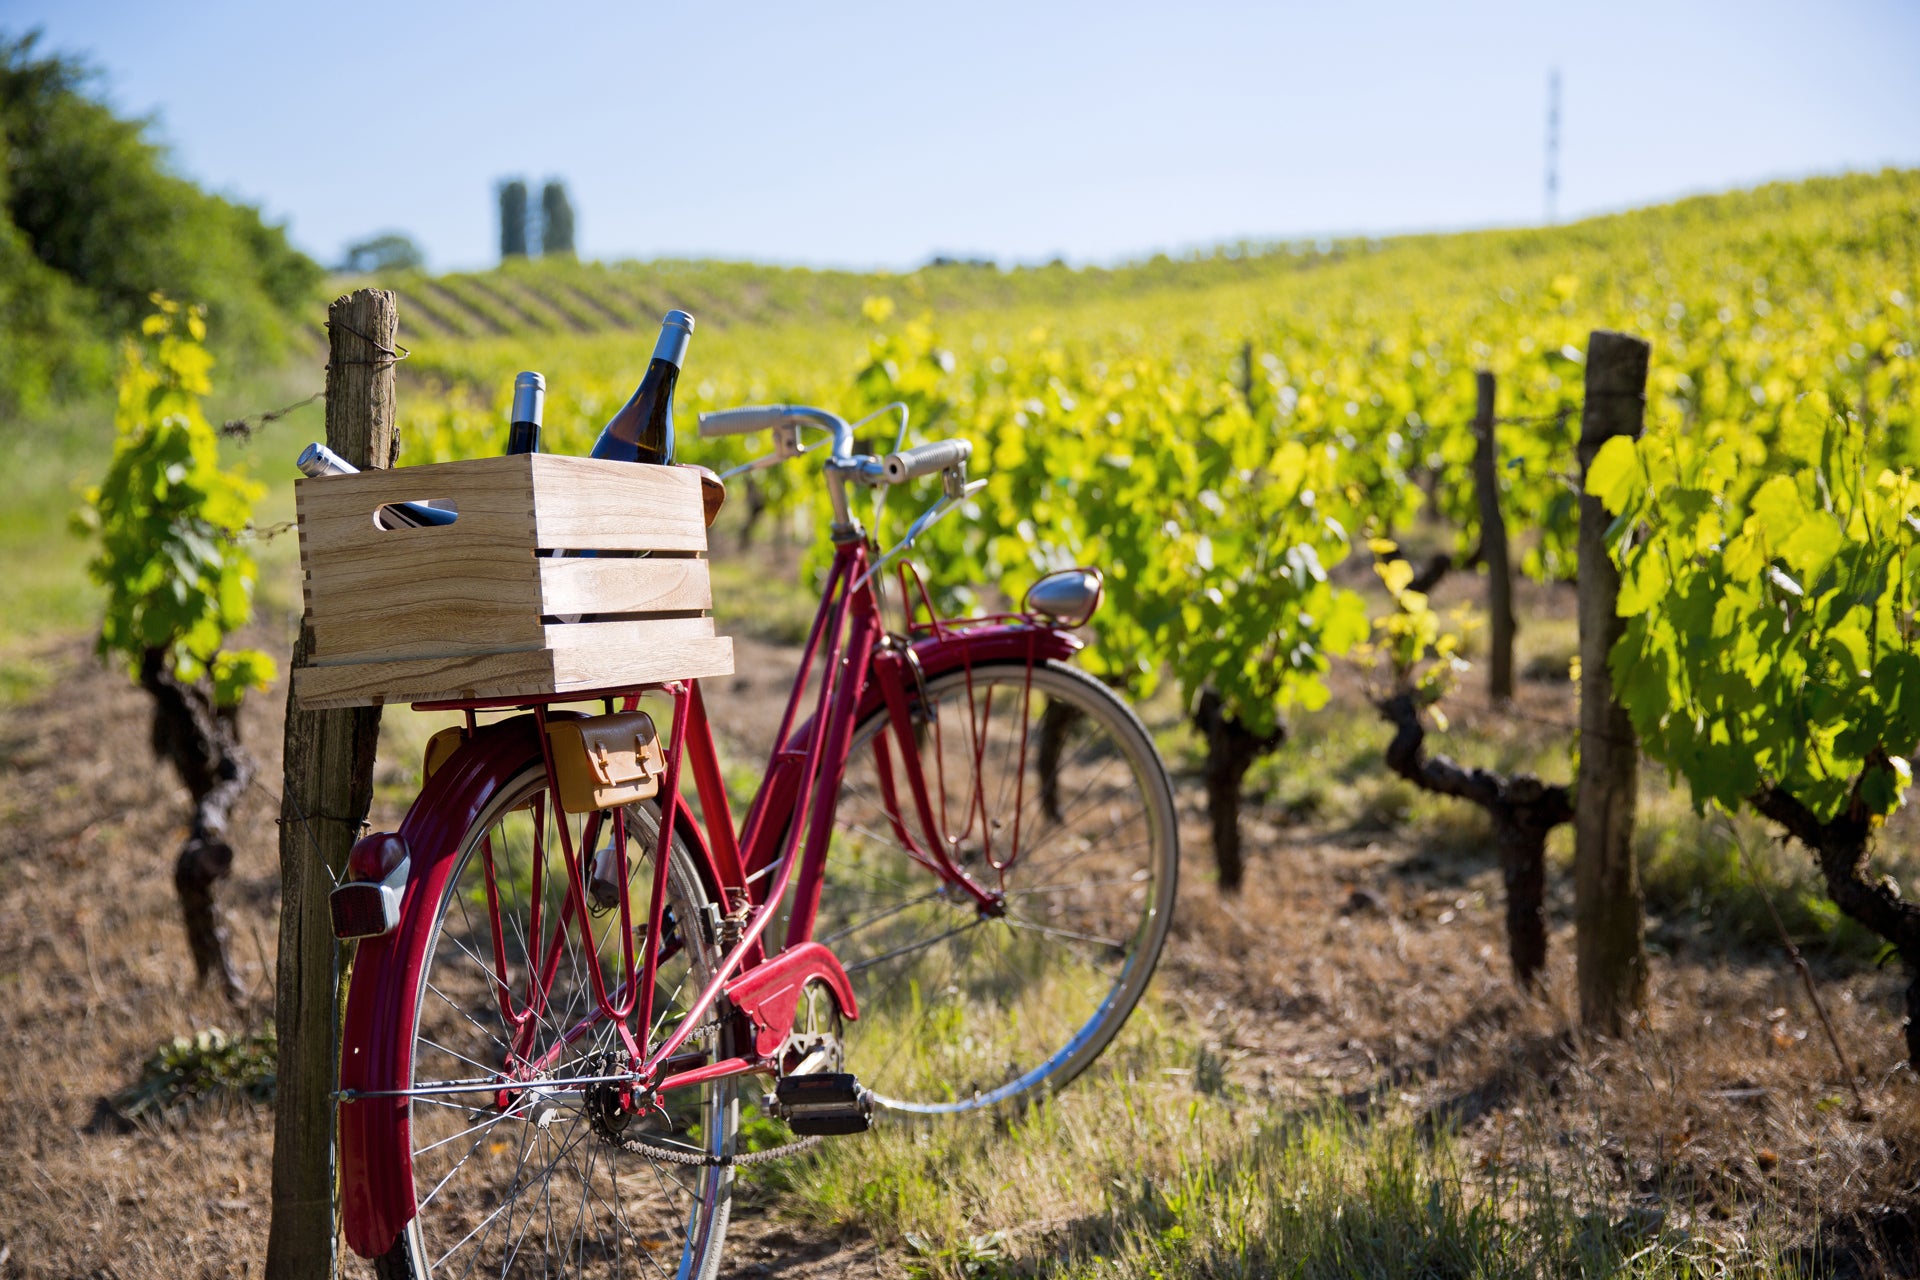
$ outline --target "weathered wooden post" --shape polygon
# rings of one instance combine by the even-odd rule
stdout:
[[[276,986],[276,1022],[279,1045],[270,1228],[266,1275],[273,1280],[327,1275],[334,1245],[331,1099],[337,1019],[333,936],[326,897],[369,813],[380,712],[378,707],[307,712],[296,706],[290,686],[286,716],[280,843],[282,896]],[[359,469],[390,466],[395,457],[395,378],[397,315],[393,292],[360,289],[329,306],[326,444]],[[303,625],[291,666],[303,665],[313,639]]]
[[[1484,370],[1476,372],[1476,412],[1474,422],[1477,444],[1474,473],[1481,534],[1480,553],[1488,572],[1488,609],[1490,617],[1490,648],[1488,670],[1488,694],[1495,703],[1511,700],[1514,688],[1514,657],[1515,620],[1512,599],[1513,588],[1508,536],[1499,498],[1495,405],[1496,382],[1494,373]]]
[[[1620,1035],[1632,1014],[1644,1007],[1647,983],[1642,892],[1632,845],[1637,785],[1637,742],[1629,717],[1614,697],[1608,658],[1625,625],[1617,615],[1618,571],[1608,555],[1605,536],[1610,520],[1600,500],[1584,493],[1586,472],[1601,446],[1613,436],[1640,437],[1643,427],[1650,344],[1630,335],[1596,329],[1589,338],[1579,455],[1582,477],[1578,550],[1578,616],[1580,663],[1580,752],[1575,805],[1577,976],[1583,1026],[1603,1034]]]

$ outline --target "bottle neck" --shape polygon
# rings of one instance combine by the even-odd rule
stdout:
[[[507,450],[508,455],[539,452],[546,383],[543,376],[536,371],[523,371],[517,375],[514,384]]]
[[[690,331],[677,325],[667,324],[662,327],[652,358],[656,361],[664,361],[671,365],[676,375],[684,361],[690,342]]]
[[[682,310],[671,310],[663,318],[662,325],[652,358],[657,361],[663,360],[673,365],[676,374],[684,362],[694,324],[692,316]]]

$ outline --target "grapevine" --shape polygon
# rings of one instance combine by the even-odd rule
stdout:
[[[1610,658],[1620,696],[1648,753],[1687,781],[1697,804],[1734,810],[1744,803],[1811,849],[1837,906],[1885,939],[1909,969],[1907,1044],[1910,1058],[1920,1065],[1920,909],[1869,871],[1875,832],[1905,800],[1920,739],[1920,638],[1913,609],[1920,587],[1920,486],[1909,469],[1891,470],[1873,459],[1867,429],[1813,394],[1774,424],[1767,473],[1755,482],[1736,437],[1677,430],[1608,443],[1592,463],[1588,486],[1618,518],[1611,550],[1623,576],[1620,610],[1628,626]]]
[[[198,976],[215,979],[231,998],[240,991],[214,895],[215,885],[230,872],[233,854],[227,839],[228,812],[252,777],[253,763],[240,744],[238,711],[246,692],[272,682],[276,664],[261,651],[228,647],[229,636],[251,620],[255,562],[243,538],[260,487],[219,465],[217,434],[200,407],[211,386],[203,313],[155,294],[155,313],[144,321],[140,338],[127,343],[119,385],[114,452],[104,480],[88,492],[76,526],[100,544],[88,571],[109,593],[97,647],[103,656],[118,656],[154,701],[153,749],[170,760],[194,799],[194,816],[176,863],[175,879]]]

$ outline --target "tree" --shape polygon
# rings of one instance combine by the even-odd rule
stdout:
[[[81,531],[98,537],[100,549],[88,569],[109,594],[97,648],[103,656],[120,656],[154,704],[151,741],[155,754],[169,761],[192,797],[194,813],[175,865],[175,883],[199,980],[214,979],[231,999],[242,994],[213,890],[231,871],[233,853],[226,836],[230,810],[251,780],[255,765],[241,746],[238,713],[245,693],[271,683],[276,665],[265,653],[227,648],[228,637],[251,620],[255,562],[241,539],[261,488],[218,464],[216,434],[199,403],[211,390],[204,314],[157,295],[139,340],[127,342],[120,382],[113,455],[105,479],[88,493],[78,521]]]
[[[498,189],[502,259],[527,256],[529,244],[529,200],[527,183],[520,178],[501,182]]]
[[[392,273],[417,269],[424,265],[424,254],[410,237],[398,232],[387,232],[348,246],[340,270],[351,274]]]
[[[542,226],[541,231],[542,253],[546,256],[573,256],[575,252],[575,234],[574,213],[563,182],[551,180],[545,184],[542,194]]]
[[[167,151],[149,138],[150,122],[120,119],[100,100],[94,72],[74,59],[41,53],[38,32],[15,39],[0,35],[0,292],[0,404],[15,405],[105,382],[112,370],[113,341],[139,325],[154,290],[205,308],[226,352],[252,361],[275,358],[291,334],[286,314],[311,298],[322,273],[318,265],[289,246],[282,228],[265,223],[258,210],[208,194],[172,171]]]

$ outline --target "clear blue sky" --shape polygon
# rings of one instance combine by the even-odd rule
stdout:
[[[1017,260],[1108,261],[1225,240],[1537,222],[1541,218],[1546,82],[1552,66],[1563,73],[1562,217],[1787,176],[1920,162],[1920,5],[1909,0],[1557,3],[1074,3],[862,4],[452,3],[342,4],[0,0],[0,29],[44,28],[50,46],[91,58],[121,109],[155,113],[184,173],[285,219],[297,244],[330,262],[348,240],[391,227],[415,236],[437,268],[487,265],[496,254],[493,185],[503,174],[568,181],[585,257],[704,255],[851,266],[910,266],[939,251]]]

